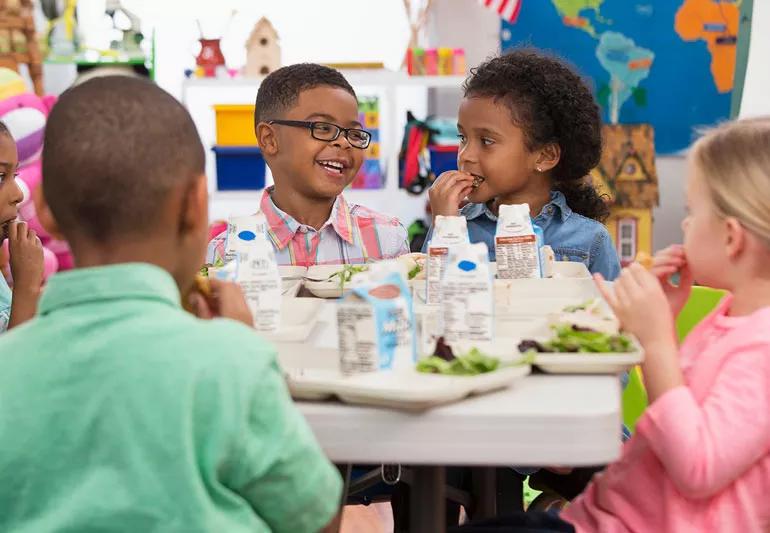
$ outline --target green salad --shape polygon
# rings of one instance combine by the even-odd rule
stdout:
[[[436,347],[432,356],[422,359],[418,362],[416,367],[417,371],[424,373],[432,373],[445,375],[470,376],[491,372],[497,370],[501,364],[499,359],[483,354],[479,349],[475,348],[464,354],[457,355],[453,354],[451,346],[447,345],[442,337],[437,340]]]
[[[610,334],[571,325],[558,325],[553,327],[554,334],[550,340],[543,342],[532,340],[524,340],[519,345],[519,351],[523,353],[623,353],[632,352],[635,348],[630,338],[622,333]]]
[[[500,367],[500,359],[482,354],[478,349],[474,348],[466,354],[456,356],[450,361],[434,355],[419,361],[416,368],[419,372],[428,373],[434,373],[447,375],[468,376],[492,372]]]
[[[338,278],[340,289],[344,289],[345,285],[351,281],[354,275],[368,270],[368,266],[364,265],[344,265],[341,270],[337,271],[329,277],[329,280],[333,280],[334,278]]]

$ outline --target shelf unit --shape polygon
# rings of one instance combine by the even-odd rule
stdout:
[[[378,96],[380,100],[382,159],[385,187],[381,189],[347,189],[344,196],[351,202],[362,204],[378,211],[396,216],[406,225],[425,214],[425,194],[417,196],[408,193],[398,187],[398,152],[401,144],[407,110],[411,110],[418,118],[428,115],[428,102],[434,89],[456,89],[458,93],[465,78],[461,76],[409,76],[405,73],[382,70],[353,70],[342,72],[360,96]],[[210,219],[225,218],[232,214],[248,214],[256,210],[262,191],[216,191],[214,155],[210,148],[215,142],[215,120],[213,104],[253,104],[259,85],[263,78],[237,78],[231,79],[191,78],[184,80],[182,88],[182,100],[192,115],[207,151],[207,173],[209,177],[210,203]],[[273,183],[268,170],[267,183]]]

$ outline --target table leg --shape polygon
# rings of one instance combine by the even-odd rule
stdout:
[[[412,468],[412,481],[410,489],[410,531],[414,533],[429,533],[442,532],[446,530],[445,517],[445,468],[441,466],[417,466]]]
[[[474,520],[494,517],[496,513],[497,487],[496,486],[497,477],[496,468],[492,467],[474,467],[471,472],[472,496],[473,507],[472,516]]]

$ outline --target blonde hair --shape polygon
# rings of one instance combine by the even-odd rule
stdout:
[[[770,246],[770,116],[727,122],[709,131],[694,144],[691,155],[699,175],[703,180],[709,190],[718,215],[724,218],[731,217],[739,221],[744,227]]]

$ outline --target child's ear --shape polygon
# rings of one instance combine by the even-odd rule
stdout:
[[[273,126],[265,122],[260,122],[257,126],[255,132],[261,150],[265,155],[272,156],[276,154],[278,150],[278,140],[276,135],[276,131]]]
[[[732,217],[727,217],[724,222],[725,226],[726,243],[726,249],[728,257],[732,259],[738,256],[743,251],[747,244],[747,233],[745,229],[738,220]]]
[[[41,225],[52,238],[59,240],[65,240],[65,239],[51,210],[44,197],[42,190],[42,186],[38,186],[33,189],[32,194],[32,198],[38,219]]]
[[[201,226],[208,228],[208,197],[207,178],[205,174],[201,174],[190,183],[185,190],[180,216],[180,232],[187,233],[194,233],[198,231]]]
[[[557,166],[560,160],[561,153],[561,149],[559,145],[555,143],[548,143],[539,149],[535,167],[540,172],[548,172]]]

